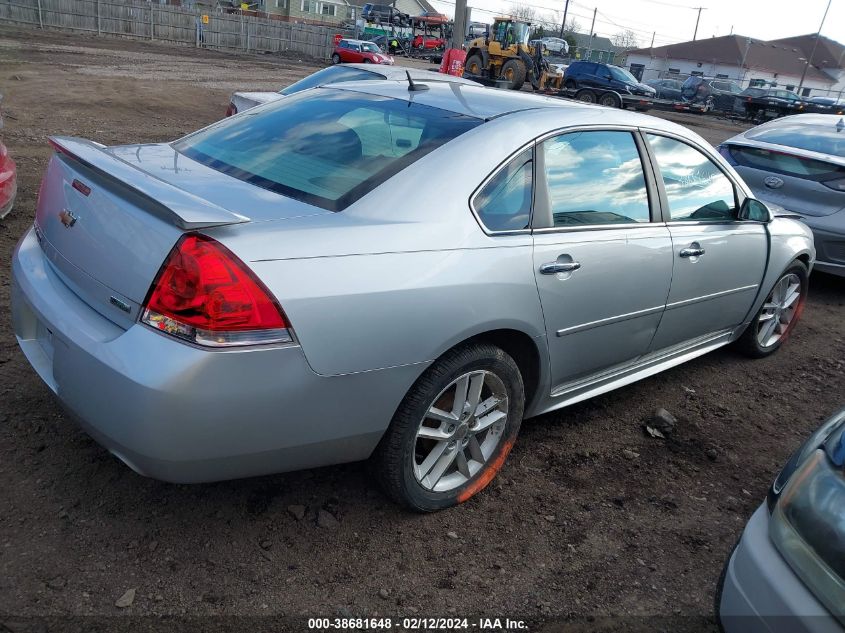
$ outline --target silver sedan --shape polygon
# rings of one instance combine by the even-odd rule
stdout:
[[[817,270],[845,277],[845,118],[829,114],[801,114],[773,120],[729,139],[719,149],[761,201],[781,206],[801,216],[803,221],[813,230],[818,255]]]
[[[424,70],[420,68],[362,63],[351,63],[330,66],[314,73],[276,92],[255,92],[239,91],[232,94],[225,116],[231,116],[261,104],[275,101],[304,90],[332,83],[340,83],[348,81],[377,80],[398,80],[405,79],[409,73],[413,81],[441,81],[471,85],[481,85],[474,81],[451,75]]]
[[[465,501],[485,487],[503,466],[523,420],[610,391],[731,343],[757,358],[779,349],[801,312],[815,255],[811,233],[801,222],[772,216],[725,161],[699,137],[680,126],[642,115],[527,94],[440,82],[373,81],[338,84],[308,90],[224,120],[172,143],[112,146],[74,138],[58,138],[40,190],[35,221],[13,256],[13,320],[19,345],[35,370],[90,434],[135,471],[164,480],[198,483],[371,458],[388,495],[412,508],[428,512]]]

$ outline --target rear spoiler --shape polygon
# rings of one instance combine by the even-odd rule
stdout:
[[[249,222],[249,218],[218,206],[202,198],[168,183],[116,157],[107,150],[106,146],[84,139],[72,137],[49,137],[49,141],[58,154],[77,163],[108,183],[138,198],[143,207],[156,216],[184,230],[189,230]]]

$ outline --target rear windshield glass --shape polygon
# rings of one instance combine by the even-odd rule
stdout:
[[[284,95],[290,95],[304,90],[323,85],[348,81],[367,80],[375,80],[384,79],[383,75],[356,68],[345,67],[341,65],[336,65],[320,70],[289,86],[279,92]]]
[[[318,88],[251,109],[238,116],[229,118],[174,143],[173,147],[179,152],[220,172],[286,196],[333,211],[342,210],[418,159],[481,123],[479,119],[408,101],[332,88]]]
[[[839,157],[845,157],[845,132],[838,132],[835,124],[837,119],[832,115],[833,122],[829,126],[801,124],[797,122],[766,129],[765,127],[747,133],[746,137],[754,140],[807,150]]]

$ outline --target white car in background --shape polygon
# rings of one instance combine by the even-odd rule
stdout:
[[[568,54],[569,50],[569,45],[567,41],[561,38],[555,37],[545,37],[540,40],[548,51],[562,55]]]
[[[320,70],[277,92],[235,92],[232,96],[225,116],[231,116],[262,104],[278,100],[295,93],[318,86],[349,81],[378,80],[398,80],[405,79],[409,72],[412,80],[428,82],[439,81],[463,84],[479,85],[472,80],[422,69],[399,66],[387,66],[359,63],[335,65]]]

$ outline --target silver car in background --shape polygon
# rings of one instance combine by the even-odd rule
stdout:
[[[503,465],[525,417],[540,415],[638,380],[733,342],[755,358],[777,351],[799,318],[815,256],[811,234],[801,222],[772,216],[711,146],[691,131],[657,118],[550,98],[444,82],[370,81],[341,83],[305,91],[233,116],[175,142],[107,147],[83,139],[58,138],[40,190],[34,226],[20,240],[13,257],[13,322],[19,345],[37,373],[94,438],[141,474],[178,482],[198,482],[263,474],[370,458],[388,495],[414,509],[428,512],[465,501],[487,485]]]
[[[471,85],[480,85],[475,81],[419,68],[394,65],[393,66],[358,63],[350,63],[330,66],[314,73],[276,92],[261,92],[239,91],[232,94],[225,116],[231,116],[261,104],[278,100],[301,91],[329,84],[350,81],[383,80],[403,80],[410,74],[412,80],[429,82],[439,81]]]
[[[822,114],[799,114],[770,121],[727,140],[719,148],[721,153],[731,164],[760,200],[784,207],[787,211],[799,214],[813,232],[817,251],[817,270],[845,277],[845,121],[842,116]]]
[[[725,633],[845,633],[845,469],[845,409],[826,421],[791,457],[771,486],[767,499],[754,513],[726,565],[718,588],[717,609]]]

